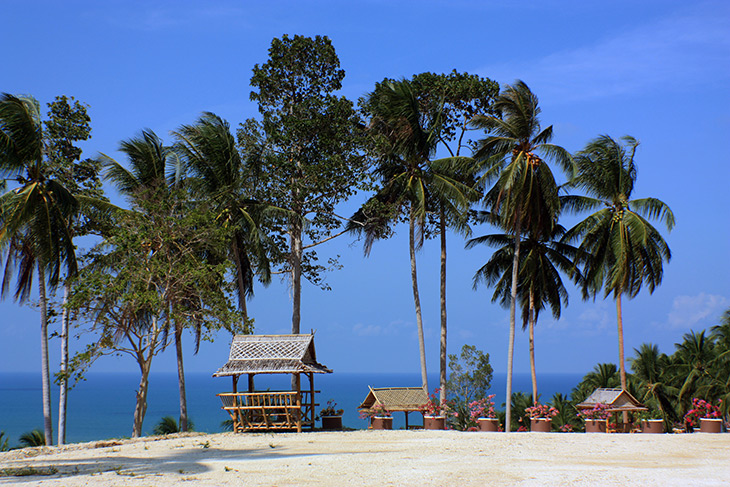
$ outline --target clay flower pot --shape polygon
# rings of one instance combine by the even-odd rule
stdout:
[[[642,420],[641,425],[641,432],[646,433],[659,434],[664,433],[664,421],[660,419],[650,419],[648,420]]]
[[[484,432],[497,432],[499,429],[499,420],[496,418],[479,418],[477,419],[479,431]]]
[[[607,421],[604,419],[585,419],[585,433],[606,433],[607,425]]]
[[[551,418],[531,418],[531,431],[534,432],[546,432],[546,433],[551,431]]]
[[[371,419],[371,425],[372,429],[379,430],[392,430],[393,420],[392,416],[372,416]]]
[[[322,429],[330,431],[337,431],[342,430],[342,416],[321,416],[322,425]]]
[[[431,430],[445,430],[445,424],[446,420],[445,416],[432,416],[424,415],[424,429]]]
[[[721,433],[722,429],[722,419],[718,418],[700,418],[700,432],[705,433]]]

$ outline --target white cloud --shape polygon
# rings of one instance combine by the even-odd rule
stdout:
[[[701,84],[726,82],[730,77],[730,32],[727,27],[727,13],[710,8],[703,11],[699,9],[691,14],[663,19],[585,46],[553,53],[539,59],[486,67],[479,72],[509,84],[519,77],[532,86],[539,86],[539,92],[549,100],[574,101],[619,95],[643,93],[659,89],[682,87],[686,89]]]
[[[385,325],[379,325],[358,323],[352,326],[352,333],[358,336],[386,336],[399,335],[405,329],[411,326],[413,324],[402,321],[395,321]]]
[[[714,324],[724,309],[730,305],[730,299],[723,296],[701,293],[694,296],[681,295],[674,298],[671,311],[668,313],[666,325],[672,328],[695,329],[703,328]]]

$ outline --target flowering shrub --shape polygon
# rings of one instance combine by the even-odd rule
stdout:
[[[434,393],[429,395],[429,400],[424,404],[420,408],[421,413],[422,412],[424,416],[442,416],[448,413],[449,408],[446,403],[440,403],[437,396],[441,390],[438,388],[434,390]]]
[[[692,409],[690,409],[684,417],[685,423],[692,427],[699,426],[699,419],[702,418],[708,419],[715,418],[721,418],[722,416],[720,410],[721,400],[718,400],[718,405],[716,406],[709,402],[698,398],[693,398],[692,403]]]
[[[361,419],[365,419],[376,416],[381,417],[391,417],[391,412],[385,408],[385,406],[379,402],[376,402],[370,409],[361,411],[360,414]]]
[[[339,416],[343,414],[344,410],[340,408],[341,409],[336,409],[337,404],[331,399],[327,401],[327,405],[323,408],[322,408],[320,412],[320,416]]]
[[[493,399],[496,395],[492,394],[482,399],[470,402],[468,405],[470,417],[474,420],[481,418],[496,418],[496,413],[494,409],[494,404]]]
[[[564,425],[560,427],[559,431],[564,432],[573,432],[574,430],[572,425],[570,424],[564,424]]]
[[[534,405],[525,409],[525,413],[529,415],[530,419],[539,418],[551,418],[559,414],[559,411],[553,407],[550,407],[546,405],[542,405],[536,402]]]
[[[608,419],[610,416],[609,406],[599,403],[590,409],[583,409],[578,412],[577,416],[589,420],[599,420]]]

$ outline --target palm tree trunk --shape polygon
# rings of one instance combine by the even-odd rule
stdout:
[[[515,227],[515,238],[512,273],[510,312],[510,324],[508,344],[507,385],[506,383],[506,408],[505,429],[506,433],[511,431],[511,411],[512,379],[516,316],[517,287],[517,283],[519,260],[519,255],[521,236],[521,219],[518,214]]]
[[[65,444],[66,430],[66,421],[68,382],[67,372],[69,359],[68,346],[69,324],[69,314],[67,308],[67,304],[70,287],[70,282],[67,280],[64,285],[63,307],[62,312],[61,327],[61,361],[59,375],[60,379],[59,382],[59,409],[58,432],[58,445]]]
[[[446,258],[447,254],[446,243],[446,218],[443,204],[441,204],[440,213],[440,241],[441,245],[440,268],[440,305],[441,317],[440,350],[440,403],[445,403],[447,394],[446,385],[447,351],[447,321],[446,298]]]
[[[234,257],[234,261],[236,266],[238,295],[239,307],[242,312],[244,325],[248,319],[246,299],[246,288],[244,280],[243,270],[241,262],[241,258],[238,245],[238,239],[234,238],[232,249]]]
[[[529,346],[530,360],[533,400],[536,404],[538,401],[538,395],[536,373],[536,368],[534,348],[534,337],[535,317],[534,296],[534,292],[530,288],[529,299]]]
[[[46,445],[53,445],[52,416],[50,386],[49,353],[48,344],[48,324],[47,307],[48,307],[45,283],[45,271],[39,261],[38,266],[39,293],[41,317],[41,345],[42,393],[42,403],[44,419],[44,434]]]
[[[179,391],[180,414],[179,423],[180,431],[185,433],[188,429],[188,418],[184,370],[183,362],[182,339],[181,341],[182,329],[180,326],[175,326],[175,341],[177,360]]]
[[[618,292],[616,299],[617,321],[618,329],[619,351],[619,366],[621,386],[623,390],[627,389],[626,373],[625,369],[624,346],[622,311],[621,292]],[[624,411],[623,414],[623,422],[628,424],[628,412]]]
[[[411,207],[409,221],[409,246],[411,270],[413,295],[416,314],[418,336],[421,367],[422,385],[425,392],[428,393],[428,385],[426,359],[423,326],[421,308],[418,287],[415,248],[415,217],[413,209]]]

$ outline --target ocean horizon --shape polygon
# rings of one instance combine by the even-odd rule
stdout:
[[[91,373],[70,391],[68,396],[67,443],[73,443],[131,436],[135,397],[140,375],[133,373]],[[335,373],[315,376],[315,389],[322,392],[316,395],[317,411],[331,399],[344,410],[343,423],[346,428],[367,429],[367,421],[360,418],[357,409],[368,393],[368,387],[421,386],[419,373]],[[0,373],[0,431],[4,431],[11,447],[16,446],[20,435],[31,430],[43,428],[40,373]],[[221,423],[230,417],[222,410],[217,393],[231,391],[230,378],[214,378],[208,373],[186,373],[186,386],[189,418],[193,421],[195,431],[214,433],[223,431]],[[142,430],[143,435],[149,435],[163,416],[179,417],[177,373],[151,373],[147,412]],[[585,374],[567,373],[538,374],[538,387],[543,401],[548,401],[556,391],[568,395]],[[289,376],[271,375],[256,375],[256,390],[289,390]],[[506,375],[494,373],[489,394],[495,394],[495,405],[502,410],[505,396]],[[530,373],[513,374],[513,391],[531,393]],[[54,435],[54,444],[57,435],[58,387],[54,385],[52,391]],[[404,427],[404,414],[398,412],[394,417],[394,428]],[[438,385],[438,374],[429,374],[429,386],[432,392]],[[420,422],[420,417],[411,415],[411,424]]]

